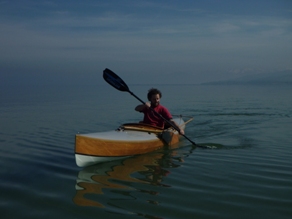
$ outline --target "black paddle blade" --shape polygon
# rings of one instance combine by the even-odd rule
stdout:
[[[108,82],[111,85],[117,89],[121,91],[125,91],[129,92],[129,89],[126,83],[117,75],[112,71],[110,69],[106,68],[103,72],[103,77],[107,83]]]

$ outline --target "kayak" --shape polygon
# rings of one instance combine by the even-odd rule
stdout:
[[[115,130],[84,134],[76,134],[75,139],[75,158],[77,166],[82,167],[89,166],[98,163],[110,161],[147,153],[152,152],[166,146],[170,146],[178,143],[180,138],[179,133],[173,128],[162,129],[151,125],[140,123],[127,123],[122,125]],[[181,129],[185,129],[185,125],[194,118],[190,118],[185,122],[181,116],[179,116],[173,120],[179,125]]]

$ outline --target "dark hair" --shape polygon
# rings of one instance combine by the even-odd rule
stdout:
[[[152,95],[154,95],[159,94],[160,98],[162,97],[162,93],[160,92],[161,91],[155,88],[151,88],[148,92],[147,97],[150,102]]]

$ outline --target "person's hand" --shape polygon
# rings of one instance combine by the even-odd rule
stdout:
[[[179,134],[184,135],[184,131],[185,130],[181,129],[179,130]]]
[[[151,107],[151,103],[150,102],[146,102],[145,104],[149,109]]]

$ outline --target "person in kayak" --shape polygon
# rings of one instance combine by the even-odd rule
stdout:
[[[160,100],[162,96],[162,94],[159,89],[153,88],[148,91],[147,97],[149,101],[144,104],[141,104],[135,107],[135,110],[139,112],[144,113],[143,123],[148,124],[162,128],[165,128],[165,122],[160,116],[153,112],[153,110],[157,112],[159,114],[164,118],[169,121],[172,125],[176,127],[180,134],[184,134],[184,130],[179,127],[172,118],[172,117],[168,109],[160,104]]]

